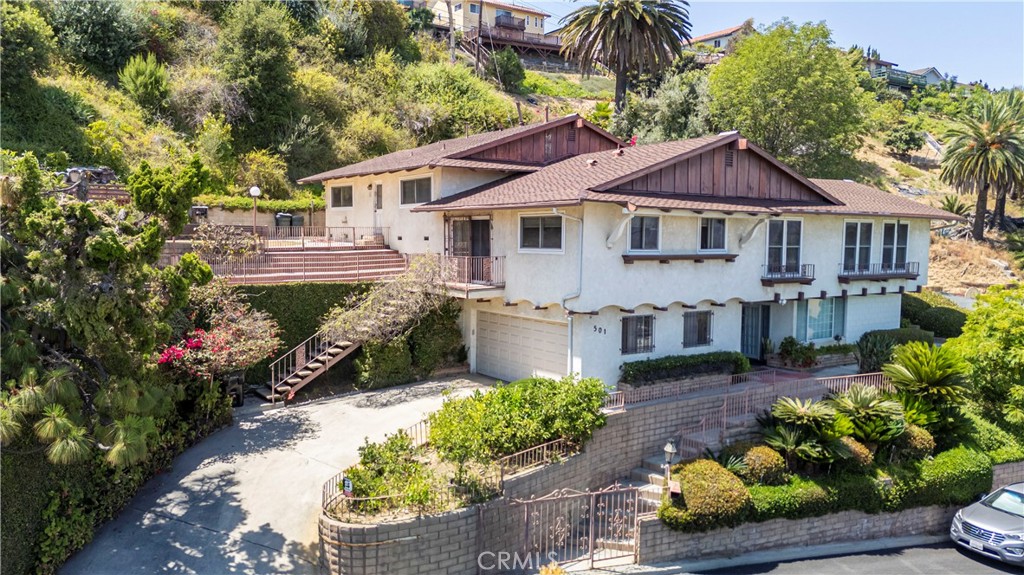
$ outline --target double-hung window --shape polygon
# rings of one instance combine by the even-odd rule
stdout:
[[[700,218],[700,251],[726,251],[726,220],[723,218]]]
[[[802,300],[798,302],[797,313],[797,339],[804,341],[833,339],[835,335],[845,336],[846,299],[840,298],[828,298],[825,299]]]
[[[621,323],[622,327],[621,350],[623,355],[654,352],[654,315],[637,315],[622,318]]]
[[[845,222],[844,239],[843,272],[865,271],[869,270],[873,228],[873,224],[869,222]]]
[[[331,192],[331,208],[351,208],[353,205],[353,188],[350,184],[346,186],[333,186],[330,188]]]
[[[419,204],[431,201],[431,177],[423,178],[405,180],[401,182],[401,204],[406,205]]]
[[[801,220],[770,220],[768,231],[768,274],[775,275],[795,274],[800,272],[802,224]]]
[[[479,14],[480,9],[480,5],[478,4],[470,4],[469,6],[469,10],[471,14]]]
[[[882,264],[883,269],[890,270],[899,270],[906,268],[907,258],[907,249],[909,230],[908,224],[904,223],[889,222],[884,224],[883,229]]]
[[[633,216],[630,225],[630,242],[629,247],[630,251],[657,251],[659,247],[660,218],[656,216]]]
[[[563,221],[561,216],[520,216],[520,251],[562,251]]]
[[[712,333],[713,323],[713,311],[692,311],[683,314],[683,347],[687,348],[707,346],[713,343]]]

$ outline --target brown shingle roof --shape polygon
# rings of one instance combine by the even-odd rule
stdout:
[[[738,31],[742,28],[742,24],[736,26],[714,32],[691,38],[690,43],[694,44],[708,40],[725,36],[732,34]]]
[[[536,170],[538,166],[509,163],[468,160],[453,163],[451,159],[494,144],[504,139],[536,131],[540,131],[579,119],[578,114],[571,114],[567,116],[546,122],[532,124],[445,140],[416,148],[395,152],[332,170],[298,179],[298,183],[313,183],[327,180],[417,169],[425,166],[446,165],[456,167],[468,167],[480,169],[490,169],[522,172]],[[587,122],[588,127],[613,138],[610,134]]]
[[[839,214],[860,215],[893,216],[911,218],[924,218],[940,220],[963,221],[963,218],[942,210],[895,194],[886,192],[863,184],[846,180],[814,179],[812,181],[841,201],[843,205],[827,205],[792,211],[826,212]]]

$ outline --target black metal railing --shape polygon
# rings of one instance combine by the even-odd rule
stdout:
[[[815,270],[813,264],[767,264],[762,266],[762,280],[769,280],[777,282],[795,281],[793,282],[812,280],[815,278]]]
[[[839,263],[838,274],[840,281],[856,279],[915,279],[919,276],[920,262],[886,263],[876,263],[853,266]]]

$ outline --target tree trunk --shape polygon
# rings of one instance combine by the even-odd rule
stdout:
[[[625,100],[627,88],[627,71],[620,69],[616,71],[615,96],[615,112],[617,113],[621,112],[625,104]]]
[[[976,241],[984,241],[985,219],[987,211],[987,204],[989,184],[987,181],[978,192],[975,213],[975,217],[972,236]]]
[[[454,22],[454,14],[451,0],[447,0],[445,1],[447,8],[448,15],[450,50],[450,63],[453,64],[456,62],[456,42]]]
[[[1007,199],[1007,193],[1005,188],[1000,188],[997,192],[997,196],[994,214],[994,225],[1000,230],[1005,229],[1005,210]]]

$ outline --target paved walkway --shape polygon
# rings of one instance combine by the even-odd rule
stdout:
[[[235,424],[205,439],[174,460],[173,468],[149,481],[119,516],[98,531],[92,543],[72,557],[60,572],[65,575],[141,575],[163,573],[211,574],[260,573],[318,574],[317,522],[322,484],[336,473],[358,461],[357,450],[367,436],[373,442],[398,429],[410,426],[441,405],[444,390],[451,389],[462,395],[493,382],[484,377],[469,376],[355,394],[264,413],[244,408],[236,413]]]

